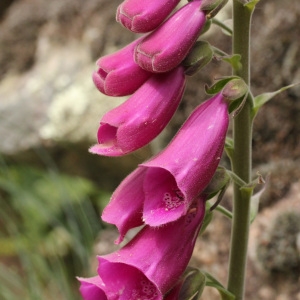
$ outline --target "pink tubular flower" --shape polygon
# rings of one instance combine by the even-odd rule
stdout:
[[[164,0],[166,1],[158,0],[147,1],[139,0],[126,0],[121,4],[119,5],[116,18],[118,22],[122,24],[125,27],[134,32],[143,33],[151,31],[160,25],[176,6],[181,0]]]
[[[185,82],[184,70],[181,66],[169,72],[162,74],[155,74],[146,81],[129,99],[119,106],[105,114],[101,120],[98,132],[98,144],[90,148],[90,152],[101,155],[112,156],[119,156],[127,154],[147,144],[159,134],[171,119],[177,108],[184,92]]]
[[[217,94],[196,108],[170,143],[160,154],[140,166],[147,168],[144,178],[144,199],[143,218],[146,224],[153,226],[158,226],[173,221],[177,219],[186,213],[192,201],[203,191],[210,181],[214,174],[219,163],[223,150],[229,122],[228,106],[227,103],[221,94]]]
[[[114,193],[108,205],[103,211],[102,219],[107,222],[116,225],[120,233],[117,243],[121,242],[127,231],[132,228],[142,224],[141,219],[148,225],[157,226],[176,220],[187,212],[193,200],[203,191],[210,181],[218,165],[223,150],[229,119],[226,103],[220,93],[197,107],[165,150],[147,162],[141,165],[123,181]]]
[[[135,61],[144,69],[151,72],[165,72],[171,70],[181,63],[199,36],[206,20],[206,17],[204,12],[200,10],[201,0],[195,0],[187,4],[180,9],[154,31],[140,41],[135,50]]]
[[[97,62],[98,70],[93,73],[92,77],[95,85],[99,91],[107,95],[112,96],[123,96],[131,94],[135,92],[152,74],[148,72],[139,67],[134,61],[133,54],[134,56],[134,49],[140,40],[139,38],[125,47],[114,53],[105,56],[100,58]]]
[[[113,253],[99,257],[99,263],[98,272],[99,278],[79,279],[81,282],[81,292],[85,300],[108,300],[121,299],[119,300],[134,299],[162,300],[164,295],[175,285],[185,269],[191,257],[195,242],[205,214],[205,201],[204,197],[199,197],[191,206],[187,214],[175,222],[173,222],[159,228],[154,228],[146,225],[129,243],[119,250]]]

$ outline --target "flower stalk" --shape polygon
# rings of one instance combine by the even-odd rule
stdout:
[[[244,287],[246,268],[247,252],[250,221],[250,207],[251,193],[246,193],[234,182],[233,220],[232,227],[229,268],[228,290],[235,295],[236,300],[242,300],[244,297]],[[231,159],[232,169],[234,173],[247,183],[251,182],[252,157],[251,153],[252,135],[252,123],[251,112],[252,108],[251,97],[248,96],[247,100],[239,114],[234,118],[233,127],[233,134],[234,148],[233,155]],[[238,70],[234,70],[234,75],[240,76],[250,88],[250,28],[252,12],[250,8],[239,1],[235,0],[233,4],[233,53],[241,55],[241,68]]]

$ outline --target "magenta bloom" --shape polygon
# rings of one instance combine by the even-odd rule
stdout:
[[[80,290],[85,300],[141,299],[162,300],[164,295],[175,285],[185,269],[190,259],[199,230],[205,214],[205,199],[201,196],[192,205],[186,215],[182,217],[178,220],[161,227],[157,228],[146,226],[125,246],[114,253],[99,257],[99,262],[98,273],[100,280],[94,277],[90,279],[80,279],[82,285]]]
[[[229,120],[227,105],[221,94],[217,94],[196,108],[171,142],[163,151],[153,158],[142,164],[121,183],[114,193],[110,202],[103,212],[102,220],[116,225],[120,232],[120,237],[117,242],[121,241],[128,230],[141,224],[141,215],[145,223],[154,226],[159,226],[176,220],[185,215],[194,199],[203,191],[210,181],[219,163],[224,146]]]
[[[178,67],[170,72],[162,74],[153,74],[129,99],[119,106],[105,114],[100,122],[100,126],[98,132],[98,144],[90,148],[90,152],[101,155],[112,156],[119,156],[127,154],[147,144],[161,132],[170,120],[178,107],[184,91],[185,83],[184,68]]]
[[[100,58],[97,62],[98,70],[93,73],[93,79],[94,83],[100,92],[110,96],[123,96],[128,95],[133,93],[150,77],[151,73],[148,72],[139,67],[134,61],[133,54],[134,56],[134,49],[140,40],[138,39],[116,52],[105,56]]]
[[[229,122],[228,105],[221,94],[217,94],[212,98],[206,101],[196,108],[170,143],[164,150],[155,157],[140,166],[148,168],[144,178],[144,199],[143,218],[146,224],[153,226],[157,226],[177,219],[186,213],[192,201],[203,191],[210,181],[214,174],[219,163],[224,148],[225,140]]]
[[[123,26],[134,32],[143,33],[151,31],[160,25],[164,20],[172,11],[181,0],[154,0],[150,1],[136,0],[126,0],[119,5],[116,18]]]
[[[135,50],[135,61],[144,69],[151,72],[165,72],[171,70],[181,63],[197,39],[205,23],[206,19],[205,13],[200,10],[201,1],[195,0],[185,5],[175,13],[159,27],[140,41]]]

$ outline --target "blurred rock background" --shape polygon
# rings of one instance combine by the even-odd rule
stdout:
[[[37,274],[36,266],[45,273],[48,265],[37,261],[43,254],[48,262],[64,263],[66,268],[58,277],[68,273],[72,279],[75,274],[83,276],[87,274],[89,257],[93,257],[92,246],[101,229],[99,241],[95,247],[97,254],[109,252],[116,233],[110,229],[105,231],[99,219],[99,213],[112,191],[126,175],[154,152],[163,147],[197,104],[207,98],[202,88],[205,84],[212,85],[213,79],[230,74],[229,66],[214,59],[204,70],[188,80],[188,85],[180,109],[163,134],[149,146],[123,158],[107,158],[94,156],[88,153],[88,148],[96,142],[96,133],[101,115],[125,99],[110,98],[99,93],[93,85],[91,77],[97,58],[120,48],[134,39],[136,35],[128,31],[115,22],[115,9],[121,1],[95,0],[2,0],[0,4],[0,94],[0,225],[0,278],[5,284],[0,286],[0,295],[5,299],[41,299],[41,292],[44,299],[77,299],[77,283],[70,279],[73,284],[68,293],[62,292],[67,286],[52,287],[47,281],[48,277]],[[253,142],[254,175],[258,170],[263,176],[269,174],[267,187],[261,201],[259,214],[251,229],[246,299],[300,299],[300,88],[296,87],[281,94],[262,108],[255,120]],[[291,83],[300,82],[300,3],[296,1],[261,0],[253,16],[252,45],[252,82],[254,95],[269,91],[273,91]],[[197,244],[192,263],[210,272],[226,284],[230,227],[230,222],[215,212],[214,220]],[[230,52],[231,46],[229,37],[224,35],[219,28],[213,26],[205,38],[225,51]],[[38,248],[37,255],[34,259],[28,254],[35,248],[24,243],[24,236]],[[207,288],[202,299],[219,299],[215,292]],[[230,5],[216,18],[223,19],[230,18]],[[86,224],[89,241],[80,234],[82,224]],[[223,203],[229,210],[231,206],[229,189]],[[20,275],[34,273],[30,284]],[[52,213],[42,218],[33,221],[36,215],[44,216],[45,210]],[[89,223],[81,212],[89,210]],[[80,264],[75,267],[73,257],[79,258]],[[41,290],[36,289],[36,282],[41,282]],[[43,230],[33,233],[39,225]],[[70,218],[70,206],[74,214]],[[223,165],[229,164],[224,157]]]

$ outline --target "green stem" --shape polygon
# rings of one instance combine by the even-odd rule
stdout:
[[[246,268],[247,253],[250,219],[250,204],[251,194],[243,193],[238,184],[234,182],[233,219],[232,226],[230,256],[229,267],[228,290],[235,295],[236,300],[242,300],[244,296],[244,287]],[[234,146],[233,155],[231,159],[232,167],[233,172],[246,183],[251,182],[252,157],[251,152],[252,130],[251,108],[252,109],[251,97],[248,97],[244,107],[234,119],[233,126],[233,136]],[[241,69],[234,71],[234,75],[238,75],[247,83],[250,89],[250,27],[252,11],[237,0],[233,0],[233,54],[241,54]]]
[[[227,32],[228,32],[228,34],[232,35],[232,30],[222,22],[217,19],[213,18],[212,21],[212,23],[217,25],[221,28]]]

